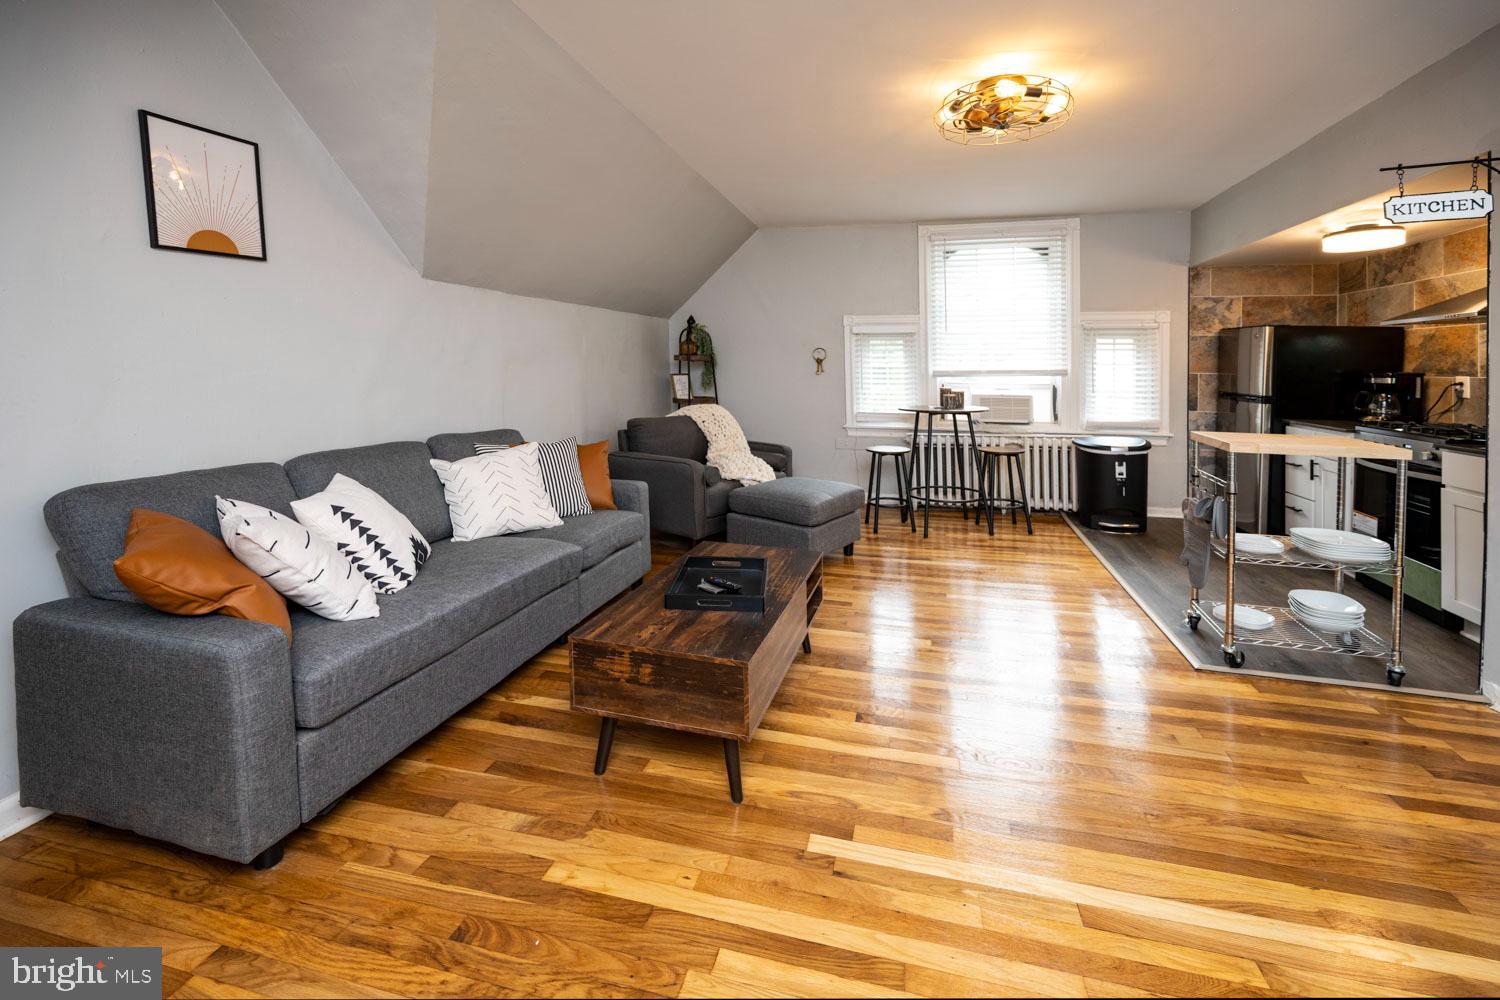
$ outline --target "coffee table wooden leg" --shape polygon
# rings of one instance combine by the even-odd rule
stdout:
[[[743,801],[738,741],[725,738],[723,742],[725,762],[728,775],[730,794],[732,801],[737,804]]]
[[[612,746],[617,720],[613,718],[606,717],[602,719],[594,770],[595,775],[601,775],[605,773]]]

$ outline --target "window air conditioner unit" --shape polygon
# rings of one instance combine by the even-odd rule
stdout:
[[[1008,394],[975,394],[972,398],[973,405],[988,407],[988,412],[980,415],[978,419],[983,423],[1024,425],[1033,423],[1034,418],[1033,409],[1034,398],[1030,395]]]

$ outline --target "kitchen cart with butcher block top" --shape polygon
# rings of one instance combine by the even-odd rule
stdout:
[[[1225,561],[1225,594],[1221,622],[1201,600],[1199,590],[1190,583],[1186,621],[1194,631],[1206,620],[1222,637],[1221,651],[1226,665],[1240,668],[1247,661],[1242,645],[1259,645],[1387,660],[1387,683],[1399,687],[1405,675],[1402,654],[1403,582],[1405,557],[1407,465],[1412,456],[1409,449],[1358,438],[1316,437],[1282,434],[1198,430],[1191,433],[1190,496],[1195,499],[1210,494],[1216,486],[1228,505],[1225,537],[1212,543],[1213,552]],[[1343,528],[1343,491],[1348,460],[1378,460],[1395,463],[1397,486],[1393,547],[1390,564],[1377,570],[1389,578],[1392,592],[1391,642],[1362,627],[1337,633],[1314,631],[1287,607],[1243,605],[1270,618],[1270,626],[1256,632],[1236,631],[1235,577],[1237,565],[1271,565],[1296,569],[1333,571],[1335,589],[1342,593],[1345,568],[1353,565],[1314,556],[1296,548],[1290,538],[1278,537],[1285,551],[1277,555],[1256,555],[1239,551],[1236,542],[1239,527],[1237,458],[1244,455],[1305,456],[1337,459],[1337,526]],[[1208,470],[1200,459],[1204,446],[1225,455],[1221,474]],[[1364,572],[1378,571],[1366,562],[1357,567]]]

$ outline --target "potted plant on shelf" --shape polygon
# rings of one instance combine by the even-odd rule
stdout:
[[[700,378],[700,385],[705,389],[713,389],[716,364],[713,343],[707,327],[699,323],[690,315],[679,339],[679,353],[683,355],[694,355],[705,362],[705,366]]]

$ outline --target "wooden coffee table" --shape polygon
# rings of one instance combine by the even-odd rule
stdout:
[[[570,635],[573,709],[603,717],[594,773],[604,774],[618,720],[722,738],[731,798],[736,803],[743,801],[738,742],[750,740],[799,650],[811,652],[808,630],[823,597],[822,556],[817,552],[707,541],[695,547],[687,556],[760,557],[767,559],[767,592],[765,613],[665,609],[664,594],[676,577],[682,560],[654,575],[641,586],[619,598]]]

